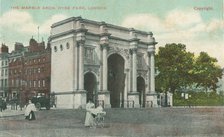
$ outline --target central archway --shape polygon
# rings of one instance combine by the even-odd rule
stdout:
[[[125,82],[124,65],[125,62],[122,56],[116,53],[111,55],[110,55],[108,59],[108,89],[110,92],[110,103],[112,108],[124,107],[124,90]]]
[[[95,75],[91,72],[87,72],[84,76],[84,88],[87,92],[87,100],[86,100],[88,103],[88,100],[92,100],[96,105],[97,100],[97,96],[96,93],[97,93],[96,89],[97,89],[96,87],[97,83]]]

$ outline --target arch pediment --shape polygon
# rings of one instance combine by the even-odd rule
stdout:
[[[128,60],[130,55],[129,50],[129,49],[112,46],[109,46],[108,57],[111,55],[116,53],[120,55],[127,61]]]

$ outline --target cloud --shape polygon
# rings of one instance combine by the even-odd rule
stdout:
[[[35,22],[31,14],[28,13],[28,12],[16,10],[11,10],[3,14],[0,18],[1,21],[0,24],[1,27],[4,28],[16,31],[17,32],[28,34],[34,34],[37,32],[37,28],[39,25],[40,29],[40,33],[45,34],[49,34],[50,32],[50,26],[54,23],[56,22],[64,19],[68,17],[67,16],[62,14],[59,14],[51,16],[50,18],[41,24]]]
[[[208,24],[207,29],[208,32],[213,32],[221,30],[223,31],[224,29],[224,20],[220,20],[214,19]]]
[[[173,27],[189,27],[189,26],[197,24],[202,22],[202,19],[199,13],[200,12],[196,12],[192,10],[173,10],[169,12],[164,20],[167,25]]]
[[[128,27],[132,28],[132,27],[136,28],[140,28],[141,29],[146,28],[150,30],[156,31],[160,31],[165,29],[165,27],[162,21],[163,20],[160,20],[157,16],[150,14],[135,14],[130,16],[129,16],[122,22],[122,26]]]
[[[219,65],[223,67],[224,67],[224,55],[223,57],[224,50],[223,41],[194,41],[192,42],[186,42],[187,47],[187,51],[188,50],[195,53],[197,56],[202,51],[206,52],[212,57],[213,57],[217,58],[218,62],[218,66]]]
[[[40,31],[41,33],[45,33],[46,35],[46,33],[50,34],[50,29],[52,28],[50,28],[53,23],[60,21],[67,18],[68,17],[62,14],[56,14],[58,15],[53,15],[50,19],[46,20],[40,27]]]
[[[214,19],[209,22],[210,23],[205,23],[202,19],[201,15],[198,11],[190,10],[173,10],[169,12],[168,12],[166,16],[163,18],[149,13],[141,14],[134,14],[127,16],[124,20],[121,25],[127,27],[131,28],[146,29],[150,31],[156,32],[157,34],[164,35],[168,35],[173,34],[170,36],[172,36],[176,39],[178,35],[178,37],[183,39],[184,38],[188,39],[190,38],[197,37],[197,34],[202,32],[207,33],[214,33],[223,29],[224,29],[224,21],[222,20]]]
[[[12,11],[9,11],[3,14],[1,18],[1,22],[0,24],[3,25],[8,25],[10,26],[14,25],[18,25],[30,22],[31,20],[32,22],[32,18],[30,14],[29,13],[15,10],[10,10]]]
[[[152,31],[166,32],[175,31],[180,31],[184,28],[188,28],[196,25],[196,26],[203,23],[200,14],[197,12],[196,12],[189,10],[184,11],[180,10],[172,10],[163,18],[160,17],[149,13],[145,14],[134,14],[127,17],[126,17],[122,23],[122,26],[129,27],[140,28],[148,29]]]
[[[224,49],[224,44],[223,46],[224,39],[223,35],[224,25],[224,20],[213,19],[208,22],[204,22],[199,12],[194,11],[190,10],[173,10],[168,12],[164,18],[149,13],[145,14],[135,14],[127,16],[124,20],[121,25],[127,27],[131,28],[131,27],[144,30],[152,31],[157,41],[159,42],[157,46],[163,46],[167,43],[182,43],[187,45],[187,49],[192,52],[199,53],[202,51],[208,52],[209,55],[217,58],[219,62],[218,63],[224,68],[224,55],[223,57]]]
[[[9,29],[11,29],[15,30],[19,32],[31,33],[35,30],[30,28],[37,26],[35,25],[37,24],[34,24],[32,17],[29,13],[15,10],[10,10],[12,11],[9,11],[3,14],[0,18],[1,22],[0,23],[1,27]]]

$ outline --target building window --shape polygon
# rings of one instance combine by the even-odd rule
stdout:
[[[32,86],[36,87],[36,81],[34,79],[34,85]]]
[[[5,79],[5,87],[7,87],[8,83],[7,84],[7,79]]]
[[[42,86],[41,85],[41,81],[39,79],[38,83],[38,87]]]
[[[20,86],[19,85],[19,79],[16,79],[16,87]]]
[[[45,80],[43,80],[43,87],[45,87]]]
[[[0,85],[2,88],[3,86],[3,80],[2,78]]]
[[[22,84],[25,86],[29,86],[27,84],[27,81],[25,79]]]
[[[5,76],[9,75],[8,74],[8,70],[6,68],[5,72]]]
[[[20,85],[23,85],[23,81],[24,80],[20,79]]]
[[[67,41],[66,46],[66,48],[69,49],[70,47],[69,43]]]
[[[29,81],[29,86],[32,87],[32,81]]]
[[[13,78],[11,82],[13,88],[14,85],[14,81]]]
[[[57,48],[58,47],[54,46],[54,51],[57,52]]]
[[[60,50],[62,51],[63,50],[63,46],[61,44],[60,46]]]
[[[38,73],[40,73],[40,68],[38,68]]]

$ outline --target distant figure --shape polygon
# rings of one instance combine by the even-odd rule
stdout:
[[[91,110],[94,109],[95,109],[95,105],[93,104],[91,100],[90,99],[86,105],[86,111],[85,124],[83,124],[87,127],[91,126],[93,122],[93,116],[91,114]]]
[[[36,118],[34,112],[35,110],[36,112],[36,107],[35,106],[31,101],[30,99],[29,102],[29,103],[25,109],[25,119],[30,120],[35,120]]]
[[[3,110],[6,110],[7,108],[6,98],[3,98]]]
[[[2,96],[0,96],[0,111],[2,112],[4,104],[4,99],[3,101]]]

